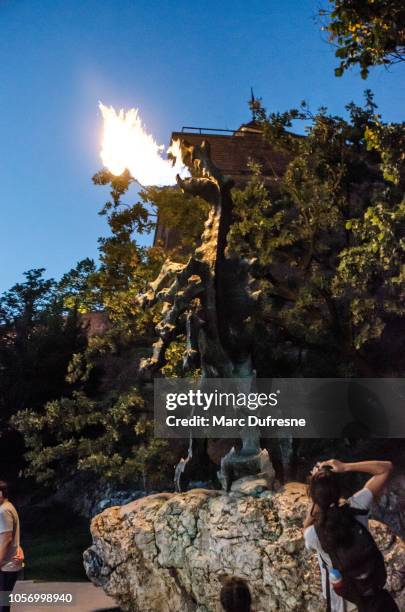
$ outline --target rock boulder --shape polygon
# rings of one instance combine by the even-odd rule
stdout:
[[[181,494],[157,494],[143,498],[121,507],[110,508],[94,518],[91,525],[93,544],[84,554],[84,563],[89,578],[114,598],[123,610],[134,612],[220,612],[219,595],[222,579],[233,574],[245,578],[249,583],[254,599],[254,610],[273,611],[319,612],[326,608],[320,597],[320,578],[315,556],[305,550],[302,535],[302,520],[308,504],[304,485],[292,483],[277,493],[257,490],[256,496],[246,495],[240,490],[227,494],[217,491],[197,489]],[[371,528],[386,558],[389,576],[388,586],[396,597],[400,610],[405,610],[405,544],[390,533],[384,525],[371,521]]]

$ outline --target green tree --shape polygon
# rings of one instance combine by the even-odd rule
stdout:
[[[109,319],[110,329],[101,337],[90,337],[86,346],[72,356],[66,372],[66,389],[61,397],[45,404],[39,412],[28,405],[12,419],[13,426],[23,435],[27,449],[27,475],[33,476],[40,482],[52,485],[64,478],[69,478],[78,471],[114,482],[132,483],[137,480],[144,484],[170,477],[175,459],[166,442],[153,439],[150,398],[142,394],[138,378],[138,365],[141,357],[148,353],[154,338],[154,327],[158,319],[159,306],[146,313],[139,307],[137,299],[157,274],[167,253],[159,246],[147,248],[138,246],[138,234],[148,233],[156,226],[156,212],[168,228],[183,224],[186,229],[181,248],[171,252],[171,256],[185,258],[184,248],[195,242],[197,233],[201,231],[207,204],[194,198],[186,197],[176,188],[142,190],[135,204],[127,204],[128,192],[132,180],[127,172],[118,178],[104,170],[93,177],[95,184],[110,186],[110,198],[100,212],[107,220],[111,233],[99,240],[100,264],[97,268],[92,260],[83,260],[62,278],[57,287],[65,309],[83,312],[102,310]],[[178,352],[173,351],[173,371],[179,371]]]
[[[328,0],[334,7],[330,10],[321,10],[320,15],[328,19],[325,28],[329,33],[330,39],[337,47],[335,55],[340,59],[340,65],[335,71],[336,76],[340,76],[349,68],[354,65],[358,65],[361,70],[361,76],[366,79],[370,67],[376,65],[391,65],[405,60],[405,6],[402,0]]]
[[[37,409],[49,399],[58,397],[66,386],[65,379],[66,369],[73,353],[83,347],[85,343],[76,311],[72,310],[67,316],[64,311],[63,301],[58,292],[55,280],[43,278],[44,269],[34,269],[25,273],[25,282],[16,284],[0,298],[0,396],[1,418],[4,423],[11,413],[28,406]]]
[[[18,411],[28,407],[35,412],[40,410],[44,403],[61,395],[67,387],[65,377],[67,366],[74,353],[86,346],[77,312],[75,308],[67,314],[63,306],[63,300],[54,281],[43,277],[44,269],[34,269],[25,273],[25,281],[15,285],[0,297],[0,462],[7,477],[14,478],[22,466],[23,445],[21,438],[10,426],[9,418]]]
[[[99,214],[106,216],[111,235],[99,239],[100,265],[98,270],[91,278],[91,283],[98,293],[104,308],[112,320],[125,326],[139,336],[141,329],[151,331],[155,321],[153,312],[145,314],[137,305],[137,296],[145,290],[148,282],[155,278],[164,260],[168,256],[175,260],[182,260],[200,235],[208,208],[207,204],[200,199],[184,195],[178,188],[162,188],[150,187],[140,191],[138,201],[130,205],[125,200],[133,180],[127,171],[117,178],[105,169],[93,176],[93,182],[97,185],[107,185],[111,186],[110,199],[103,207]],[[138,235],[150,233],[156,226],[158,215],[161,222],[168,228],[180,229],[176,249],[166,252],[161,245],[147,248],[138,246]]]
[[[365,109],[348,104],[349,119],[329,116],[325,109],[314,115],[305,107],[280,115],[261,113],[266,136],[274,146],[289,150],[291,159],[276,191],[270,196],[258,172],[246,189],[235,194],[237,219],[229,235],[231,248],[247,257],[256,259],[254,273],[263,293],[262,307],[257,320],[260,341],[255,349],[273,357],[261,360],[274,372],[279,361],[279,374],[295,372],[301,375],[385,375],[399,371],[405,366],[402,358],[397,358],[398,344],[394,332],[403,325],[405,315],[404,298],[405,272],[404,191],[384,170],[384,143],[380,140],[381,151],[369,136],[384,129],[375,107],[371,94],[367,91]],[[288,129],[294,119],[304,119],[308,124],[306,138],[294,136]],[[402,165],[400,150],[390,147],[391,166]],[[396,125],[394,129],[404,135],[404,126]],[[269,342],[262,346],[266,332]]]
[[[87,258],[78,262],[75,267],[63,275],[57,285],[57,289],[62,298],[63,305],[67,311],[77,310],[77,312],[81,314],[94,311],[103,310],[103,306],[100,292],[94,280],[97,271],[97,267],[93,259]]]
[[[136,389],[132,387],[127,393],[121,394],[111,391],[99,400],[91,399],[81,392],[74,392],[70,398],[64,398],[47,403],[41,414],[28,410],[22,411],[13,417],[12,423],[24,436],[26,446],[27,476],[33,476],[40,483],[53,486],[67,481],[79,473],[86,474],[101,481],[147,487],[151,484],[155,487],[169,476],[170,454],[164,441],[155,439],[152,434],[153,424],[145,407],[145,402]]]

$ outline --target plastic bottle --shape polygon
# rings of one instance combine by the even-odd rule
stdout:
[[[342,589],[343,585],[343,578],[339,570],[335,568],[333,568],[329,571],[330,581],[331,585],[336,593],[336,594],[340,595],[340,590]]]

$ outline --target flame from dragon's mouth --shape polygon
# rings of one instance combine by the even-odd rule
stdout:
[[[112,106],[108,107],[100,102],[99,106],[103,119],[103,130],[102,145],[100,154],[103,164],[112,174],[119,176],[127,169],[133,178],[143,186],[167,186],[176,184],[176,174],[184,178],[189,175],[189,171],[183,163],[180,150],[180,141],[174,141],[166,152],[164,145],[158,145],[151,134],[145,130],[138,109],[133,108],[127,111],[122,109],[117,112]],[[171,159],[167,159],[167,154],[170,154]]]

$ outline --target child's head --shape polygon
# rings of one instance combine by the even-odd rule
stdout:
[[[220,595],[220,601],[225,612],[251,612],[251,594],[247,582],[241,578],[233,577],[229,577],[224,581]]]

